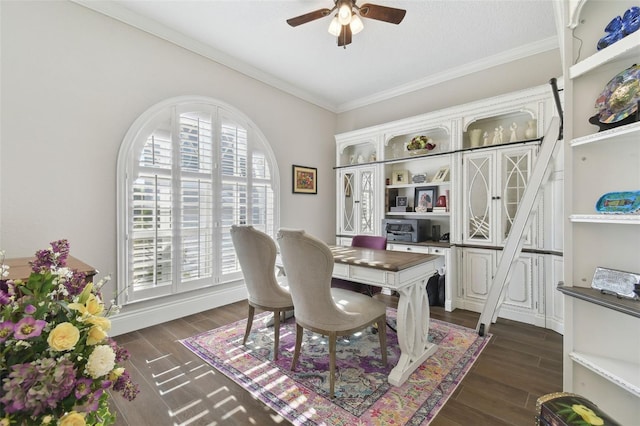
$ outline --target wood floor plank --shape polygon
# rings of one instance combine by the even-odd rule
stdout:
[[[118,416],[117,426],[174,425],[205,426],[286,425],[290,424],[227,377],[209,366],[179,343],[181,339],[246,318],[248,307],[246,300],[115,337],[131,354],[128,369],[139,384],[142,392],[132,404],[115,394],[111,405]],[[491,328],[492,339],[465,378],[431,424],[435,426],[495,426],[532,425],[535,413],[535,400],[543,394],[560,390],[562,385],[562,336],[555,332],[512,321],[499,319]],[[479,317],[478,313],[461,310],[446,312],[442,307],[431,307],[431,317],[475,329]],[[379,294],[378,298],[393,307],[397,307],[397,298]]]

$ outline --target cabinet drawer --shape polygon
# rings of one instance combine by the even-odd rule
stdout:
[[[389,250],[398,251],[406,251],[426,254],[430,254],[430,251],[428,246],[405,245],[401,244],[388,244],[388,248]]]

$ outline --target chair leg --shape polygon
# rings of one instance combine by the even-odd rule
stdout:
[[[297,365],[298,360],[300,353],[301,346],[303,335],[303,329],[300,325],[296,324],[296,339],[294,353],[291,366],[291,371],[294,371]]]
[[[249,306],[246,329],[245,334],[243,340],[243,345],[246,344],[247,339],[249,334],[251,330],[255,312],[255,307],[251,305],[249,305]]]
[[[279,311],[275,311],[274,314],[274,352],[273,357],[274,361],[277,361],[278,357],[279,336],[280,332],[280,326],[281,312]]]
[[[386,366],[387,362],[387,356],[386,333],[386,316],[383,316],[377,323],[378,328],[378,332],[381,350],[382,358],[383,365]]]
[[[336,343],[337,337],[335,332],[329,332],[329,341],[330,363],[330,388],[329,395],[330,393],[330,398],[334,398],[335,375],[336,365]]]

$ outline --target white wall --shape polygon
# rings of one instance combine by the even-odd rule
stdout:
[[[116,160],[119,147],[128,128],[143,111],[165,99],[181,95],[202,95],[222,100],[245,113],[263,131],[277,157],[281,186],[281,226],[302,228],[328,242],[334,241],[335,228],[334,161],[336,115],[181,48],[74,3],[63,1],[4,2],[0,4],[1,101],[0,108],[0,247],[11,257],[30,256],[53,240],[67,237],[71,245],[71,254],[97,268],[101,275],[116,275]],[[318,167],[318,195],[291,194],[291,168],[292,164]]]

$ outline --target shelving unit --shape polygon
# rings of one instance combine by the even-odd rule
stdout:
[[[388,249],[438,254],[445,257],[447,290],[445,310],[462,308],[480,312],[504,241],[502,234],[508,231],[516,209],[549,119],[555,114],[551,86],[544,85],[346,133],[336,135],[337,217],[336,243],[348,245],[354,234],[362,231],[385,235],[381,220],[428,219],[431,233],[450,234],[446,242],[431,237],[419,242],[389,240]],[[554,283],[560,279],[562,261],[561,216],[563,162],[556,160],[550,183],[546,186],[528,236],[527,247],[530,251],[519,262],[499,316],[553,329],[562,333],[563,323],[561,295],[554,297]],[[488,241],[471,241],[465,238],[463,228],[469,220],[468,209],[473,190],[464,179],[465,162],[476,156],[488,156],[495,159],[486,177],[497,181],[492,187],[501,200],[493,202],[494,225],[500,235]],[[424,187],[435,187],[434,205],[441,194],[447,194],[447,211],[415,212],[415,191]],[[374,191],[364,210],[361,203],[354,203],[354,186],[344,186],[344,179],[358,181],[358,175],[363,169],[371,172]],[[434,150],[418,153],[408,151],[407,146],[415,136],[426,136],[436,145]],[[477,146],[470,143],[468,131],[474,127],[490,134],[488,143]],[[391,211],[396,196],[406,197],[409,211]],[[495,128],[503,128],[502,143],[493,143]],[[477,281],[476,267],[485,268],[487,280]],[[433,179],[442,169],[448,169],[448,177]],[[425,174],[423,182],[413,182],[413,176]],[[529,121],[535,124],[534,132],[525,132]],[[404,182],[393,182],[396,174],[403,175]],[[354,217],[358,218],[353,226],[343,220]],[[457,277],[473,277],[473,281]]]
[[[604,28],[617,15],[622,15],[629,7],[638,5],[633,1],[574,0],[566,3],[564,13],[566,18],[564,63],[565,81],[565,161],[565,258],[564,285],[557,288],[565,297],[565,317],[563,387],[565,391],[579,394],[589,399],[621,424],[636,424],[640,416],[640,335],[637,331],[640,324],[640,301],[620,299],[615,296],[602,294],[590,287],[595,267],[601,267],[639,273],[640,263],[640,214],[602,214],[595,212],[596,201],[606,192],[640,190],[640,123],[629,124],[600,132],[588,119],[595,114],[595,101],[609,81],[617,74],[640,60],[640,30],[597,52],[596,43],[604,34]]]

